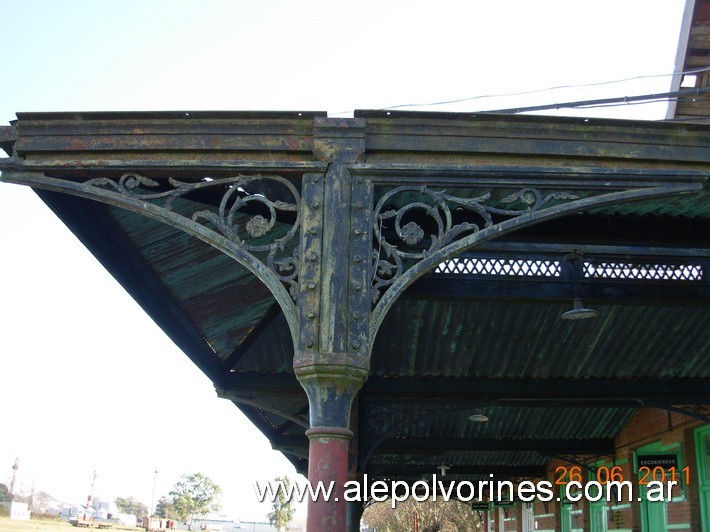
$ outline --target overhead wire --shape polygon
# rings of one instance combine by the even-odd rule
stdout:
[[[484,111],[481,113],[519,114],[517,113],[547,110],[556,110],[566,108],[583,108],[585,109],[635,104],[642,104],[655,103],[677,98],[683,98],[703,95],[710,93],[710,88],[696,88],[670,92],[610,98],[559,103],[503,109]]]
[[[558,85],[541,89],[495,94],[473,96],[466,98],[426,103],[420,103],[402,104],[378,109],[384,111],[415,107],[425,107],[451,104],[482,99],[501,98],[543,93],[557,90],[600,86],[653,78],[682,76],[699,74],[710,71],[710,66],[660,74],[643,75],[619,79],[581,84]],[[707,89],[687,89],[691,92],[680,91],[651,95],[628,96],[616,98],[592,100],[581,102],[570,102],[506,109],[479,111],[483,113],[509,113],[530,112],[536,110],[568,108],[592,108],[611,107],[627,105],[642,105],[666,101],[692,93],[697,94],[706,93]],[[329,114],[333,116],[348,113],[352,111],[342,111]]]
[[[662,77],[670,77],[692,75],[710,71],[710,67],[706,67],[677,71],[672,73],[643,75],[612,80],[579,84],[560,85],[539,89],[524,91],[496,94],[480,95],[458,99],[447,100],[427,103],[417,103],[401,104],[382,108],[379,110],[391,110],[414,107],[426,107],[444,105],[459,103],[481,99],[489,99],[536,94],[558,90],[576,88],[582,88],[600,86],[621,83],[643,79],[650,79]]]

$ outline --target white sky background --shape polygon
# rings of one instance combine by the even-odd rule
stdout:
[[[371,109],[672,73],[685,0],[509,1],[366,1],[352,2],[171,0],[155,1],[0,0],[0,30],[3,60],[0,69],[0,124],[7,125],[16,112],[47,111],[200,110],[322,110],[350,117],[353,109]],[[256,505],[251,481],[295,473],[291,466],[229,401],[218,399],[210,382],[172,343],[30,190],[0,183],[0,443],[0,482],[9,482],[15,457],[21,458],[17,487],[41,489],[65,501],[84,502],[96,469],[98,473],[95,494],[105,500],[131,495],[150,505],[154,470],[159,469],[155,498],[167,493],[181,474],[200,471],[212,477],[224,489],[223,508],[229,516],[264,520],[269,507]],[[464,112],[669,91],[671,77],[657,77],[630,82],[415,109]],[[666,105],[654,104],[571,112],[567,114],[645,119],[663,119]],[[80,437],[82,427],[97,437]]]

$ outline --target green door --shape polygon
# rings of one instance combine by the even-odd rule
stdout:
[[[590,528],[591,532],[607,532],[608,528],[608,510],[606,497],[602,497],[599,501],[589,502],[590,522]],[[598,481],[599,477],[597,473],[597,468],[602,467],[606,468],[607,474],[614,465],[603,461],[598,461],[592,465],[592,469],[588,472],[588,481]]]
[[[647,497],[647,491],[644,485],[639,486],[641,501],[641,528],[642,532],[666,532],[671,529],[687,529],[688,525],[669,525],[667,511],[669,501],[649,501]],[[636,470],[639,471],[639,462],[640,458],[646,455],[652,455],[656,457],[660,455],[675,456],[678,464],[677,470],[680,471],[683,466],[682,454],[680,450],[680,444],[676,443],[666,446],[662,446],[659,442],[639,448],[636,453]],[[658,480],[664,480],[668,477],[663,477]],[[648,476],[648,480],[656,479]]]
[[[645,489],[641,489],[642,500],[641,505],[642,529],[643,532],[667,532],[666,521],[666,502],[649,502],[646,498]]]
[[[561,525],[561,532],[582,532],[582,529],[575,526],[575,521],[578,520],[581,514],[581,510],[577,506],[566,499],[566,490],[561,488],[560,493],[561,505],[560,509]],[[581,495],[581,491],[576,489],[569,494],[573,496],[573,500]],[[578,505],[582,504],[580,499]]]
[[[570,504],[566,504],[561,506],[561,532],[572,532],[572,514],[571,512],[572,508]]]
[[[590,530],[593,532],[607,532],[607,507],[606,503],[603,499],[601,503],[590,503]]]
[[[700,503],[701,522],[703,531],[710,531],[710,426],[698,428],[695,432],[695,442],[697,462],[698,481],[699,483],[698,488]]]

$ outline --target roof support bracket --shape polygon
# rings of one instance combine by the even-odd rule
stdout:
[[[71,194],[136,212],[167,224],[199,239],[231,257],[258,277],[270,290],[281,307],[292,331],[297,330],[295,304],[298,268],[301,197],[298,190],[289,180],[277,175],[240,175],[219,179],[204,178],[195,182],[183,182],[169,177],[166,183],[134,172],[124,174],[118,179],[99,177],[80,182],[47,176],[40,172],[4,170],[0,179],[5,182],[28,185],[35,188]],[[219,207],[213,208],[189,199],[191,194],[215,192],[219,195]],[[269,215],[254,214],[239,228],[236,222],[239,211],[258,204]],[[273,229],[282,213],[290,213],[296,218],[288,229],[279,233]],[[265,182],[268,190],[275,190],[279,199],[271,199],[252,186]]]
[[[602,187],[596,190],[544,190],[537,188],[521,188],[503,197],[498,201],[511,207],[501,208],[491,202],[491,191],[473,198],[456,196],[422,187],[401,186],[381,196],[374,211],[376,241],[378,246],[373,253],[374,261],[373,299],[376,303],[370,322],[370,342],[373,342],[380,324],[395,301],[411,284],[443,262],[477,246],[525,227],[587,209],[633,201],[692,193],[702,190],[702,183],[687,182],[683,183],[649,183],[644,187],[609,191]],[[405,223],[407,214],[414,210],[422,210],[431,220],[429,234],[415,221]],[[479,223],[468,222],[454,223],[454,210],[467,212],[479,218]],[[402,204],[395,203],[394,196],[408,194],[409,200]],[[385,238],[383,227],[386,221],[390,222],[391,236]],[[397,206],[388,209],[393,202]]]

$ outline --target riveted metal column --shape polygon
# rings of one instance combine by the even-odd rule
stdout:
[[[356,161],[364,152],[364,119],[316,119],[314,125],[314,153],[320,159],[329,163],[326,174],[309,174],[304,177],[302,191],[302,231],[298,302],[298,337],[294,361],[294,371],[309,398],[310,428],[306,433],[309,438],[309,479],[312,484],[323,483],[326,489],[332,486],[331,500],[309,501],[307,527],[309,531],[346,531],[347,502],[343,499],[343,488],[348,479],[349,445],[353,434],[350,428],[352,403],[367,377],[369,366],[368,337],[370,309],[368,276],[370,260],[371,234],[368,230],[371,205],[367,195],[368,186],[364,181],[354,182],[347,165]]]
[[[351,429],[353,433],[349,448],[348,473],[348,481],[363,481],[363,475],[358,473],[358,467],[359,445],[360,441],[359,434],[359,416],[360,412],[359,403],[359,397],[355,397],[351,410]],[[346,532],[360,532],[360,521],[364,510],[363,501],[347,501],[346,518]]]
[[[351,402],[367,377],[367,371],[356,367],[356,361],[352,360],[348,364],[347,357],[337,356],[339,363],[317,363],[331,357],[312,353],[312,364],[303,363],[296,368],[296,373],[309,398],[311,421],[311,428],[305,432],[309,439],[309,480],[314,486],[320,482],[326,490],[332,489],[331,499],[327,501],[322,499],[314,501],[309,500],[307,526],[308,531],[326,530],[341,531],[346,530],[346,518],[347,504],[343,497],[343,488],[348,479],[348,453],[352,431],[343,425],[343,417],[349,417]]]

